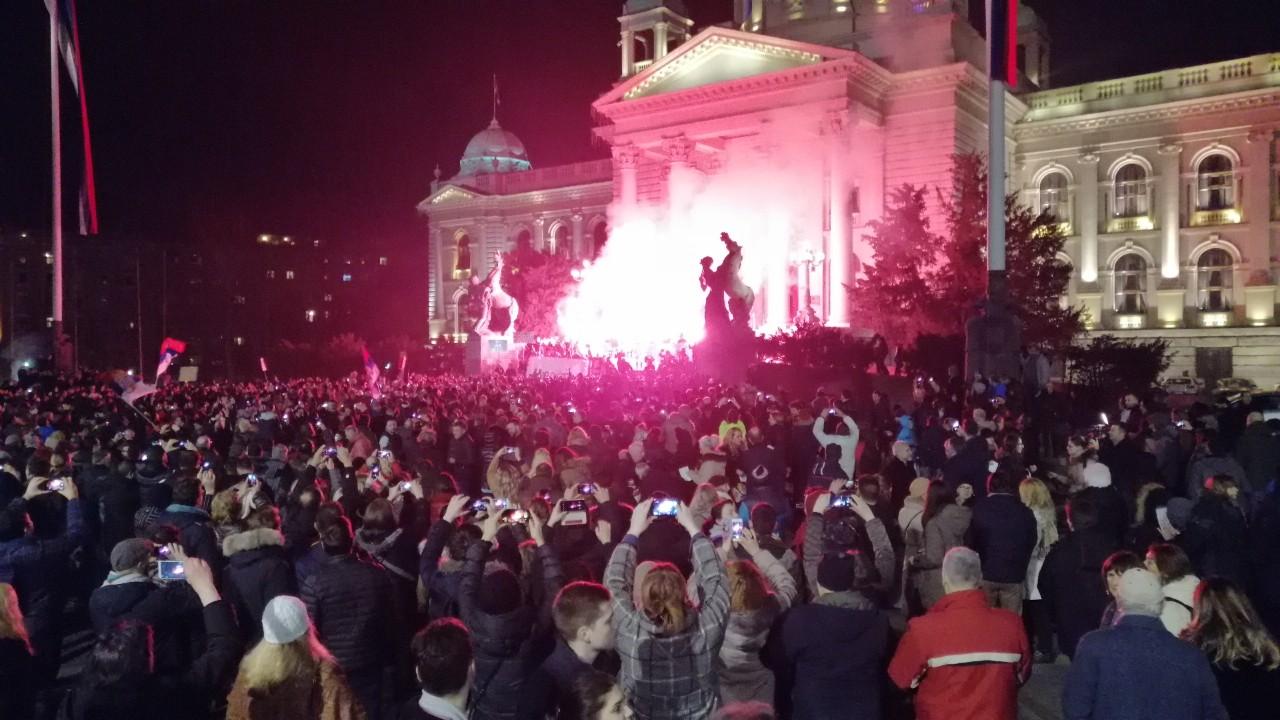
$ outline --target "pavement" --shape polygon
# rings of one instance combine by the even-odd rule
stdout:
[[[1031,677],[1019,692],[1019,720],[1062,720],[1061,697],[1069,662],[1065,656],[1059,656],[1056,662],[1051,664],[1036,664],[1033,668]]]

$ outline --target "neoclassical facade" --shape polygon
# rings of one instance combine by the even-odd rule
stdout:
[[[888,191],[906,182],[947,191],[953,153],[986,150],[984,49],[968,0],[741,0],[733,25],[694,32],[678,0],[627,0],[620,18],[621,80],[593,104],[597,136],[611,146],[611,160],[532,170],[519,140],[493,123],[468,145],[457,176],[437,182],[418,210],[428,217],[431,248],[431,335],[461,332],[457,302],[469,274],[487,272],[491,255],[524,240],[543,250],[589,259],[608,238],[610,220],[637,208],[658,208],[672,217],[698,218],[688,203],[726,185],[744,198],[743,222],[733,230],[757,261],[755,324],[782,327],[807,306],[830,326],[858,326],[843,286],[854,279],[869,255],[862,239],[881,212]],[[1280,122],[1280,53],[1051,90],[1049,31],[1025,6],[1018,15],[1019,89],[1007,101],[1009,186],[1029,204],[1053,211],[1068,228],[1067,256],[1075,270],[1066,301],[1084,307],[1092,331],[1168,337],[1178,352],[1172,372],[1187,370],[1208,377],[1243,375],[1264,383],[1280,382],[1280,328],[1276,327],[1276,245],[1280,221],[1275,141]],[[748,184],[731,185],[744,163],[754,168]],[[790,198],[772,206],[770,193]]]

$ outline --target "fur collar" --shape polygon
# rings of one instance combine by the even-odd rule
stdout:
[[[222,547],[224,556],[229,557],[237,553],[269,546],[284,546],[284,538],[279,531],[268,528],[260,528],[230,535],[223,540]]]

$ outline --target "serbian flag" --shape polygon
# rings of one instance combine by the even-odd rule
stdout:
[[[1017,57],[1017,30],[1018,0],[986,0],[988,10],[991,14],[987,29],[989,45],[989,70],[991,79],[1003,82],[1008,85],[1016,85],[1018,76]]]
[[[160,355],[155,377],[158,381],[161,376],[166,372],[173,360],[183,353],[186,348],[186,343],[182,341],[166,337],[162,343],[160,350]]]
[[[132,405],[138,400],[157,391],[156,386],[148,384],[139,380],[123,370],[114,370],[111,375],[111,383],[113,388],[127,404]]]
[[[80,235],[95,235],[99,232],[89,121],[87,110],[87,97],[81,60],[82,56],[78,33],[75,0],[45,0],[46,9],[57,22],[59,51],[69,76],[72,87],[79,101],[82,138],[83,159],[82,180],[79,196],[79,207]]]
[[[378,388],[378,381],[380,377],[380,371],[366,348],[362,348],[362,359],[366,374],[366,380],[369,391],[372,396],[376,398],[380,396]]]

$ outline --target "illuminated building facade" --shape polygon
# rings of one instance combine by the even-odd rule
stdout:
[[[518,140],[493,124],[469,144],[458,175],[433,184],[433,193],[418,206],[430,224],[430,334],[464,332],[457,306],[469,274],[487,271],[489,257],[528,235],[537,248],[591,259],[606,236],[651,219],[666,235],[687,230],[688,256],[672,259],[678,268],[714,253],[716,228],[730,230],[745,246],[744,278],[756,291],[755,326],[784,327],[807,307],[829,326],[858,325],[843,290],[869,256],[863,238],[881,213],[887,190],[908,183],[947,190],[953,153],[985,150],[986,91],[980,3],[975,0],[739,0],[732,25],[693,32],[684,4],[674,0],[628,0],[620,18],[620,81],[593,104],[597,136],[610,145],[612,160],[524,171],[513,161],[528,161]],[[1280,328],[1276,328],[1276,245],[1280,224],[1275,138],[1280,124],[1280,53],[1053,89],[1048,29],[1028,7],[1019,8],[1019,83],[1007,106],[1009,187],[1031,205],[1052,210],[1068,225],[1067,257],[1075,270],[1066,301],[1085,307],[1090,328],[1129,336],[1167,336],[1177,351],[1172,371],[1280,382]]]

